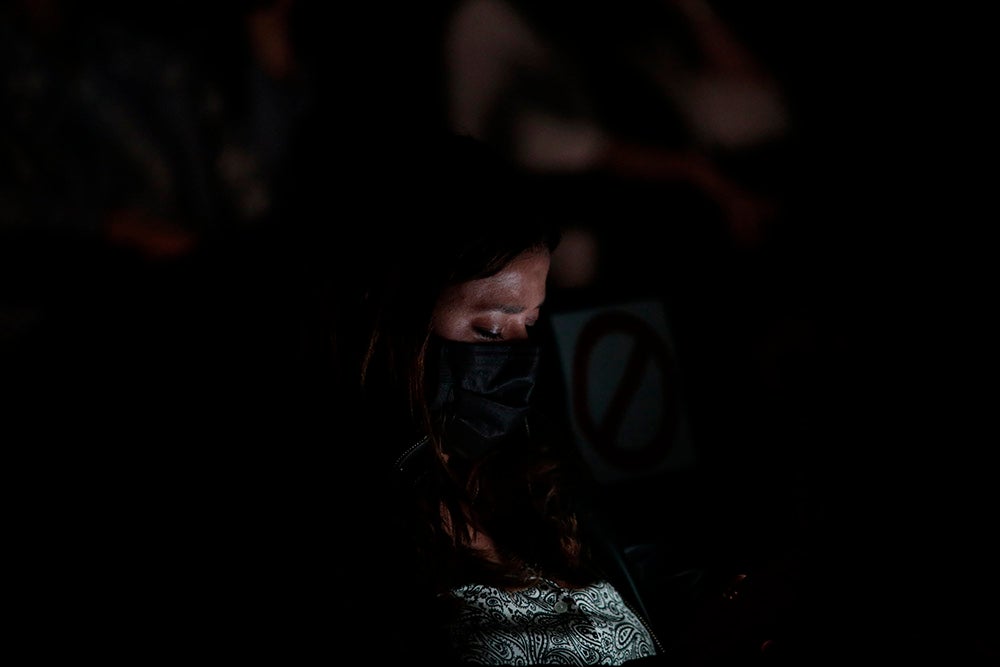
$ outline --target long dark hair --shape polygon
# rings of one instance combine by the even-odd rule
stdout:
[[[586,560],[559,459],[539,431],[546,431],[539,416],[534,439],[522,446],[506,447],[475,462],[443,457],[442,434],[430,410],[427,383],[432,314],[437,297],[446,287],[494,275],[525,251],[543,249],[553,253],[560,240],[559,226],[549,222],[549,213],[530,178],[507,163],[481,143],[461,136],[449,139],[434,156],[433,167],[403,189],[412,204],[429,216],[430,223],[405,227],[393,243],[382,243],[380,259],[372,268],[378,270],[361,298],[366,335],[361,338],[358,374],[371,428],[376,428],[375,446],[384,447],[387,461],[413,445],[423,446],[418,475],[408,477],[403,485],[399,517],[404,519],[400,530],[412,540],[428,578],[438,590],[465,581],[515,586],[533,567],[570,582],[586,580]],[[495,541],[502,562],[487,561],[471,545],[471,535],[483,530]]]

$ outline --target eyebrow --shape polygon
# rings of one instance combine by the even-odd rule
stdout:
[[[503,314],[514,315],[522,313],[532,309],[540,309],[544,302],[543,301],[533,308],[529,309],[528,307],[520,305],[500,304],[493,304],[486,307],[485,310],[499,312]]]

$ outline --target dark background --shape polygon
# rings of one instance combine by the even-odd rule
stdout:
[[[26,633],[45,645],[102,646],[119,632],[178,647],[177,636],[247,637],[224,621],[272,611],[271,599],[289,600],[285,578],[261,575],[277,562],[304,611],[333,567],[316,576],[294,554],[362,551],[349,517],[325,526],[317,521],[325,506],[342,515],[377,496],[342,453],[364,446],[364,426],[339,409],[325,344],[331,297],[370,251],[373,237],[422,220],[401,201],[392,220],[380,205],[415,137],[443,122],[435,56],[441,16],[426,8],[297,3],[291,20],[301,75],[261,93],[242,22],[259,3],[143,3],[142,11],[108,3],[12,2],[3,5],[3,179],[0,206],[0,311],[3,429],[11,576],[25,592],[16,609]],[[662,548],[664,574],[689,566],[719,579],[748,570],[757,584],[744,615],[708,623],[714,632],[757,641],[765,636],[811,656],[941,657],[978,665],[997,662],[993,432],[985,416],[993,401],[991,246],[984,241],[995,207],[979,198],[995,156],[986,139],[978,20],[957,10],[864,3],[718,2],[717,6],[789,90],[798,121],[791,216],[750,253],[713,255],[712,272],[673,274],[644,223],[595,223],[613,263],[598,298],[664,297],[671,306],[700,461],[696,471],[607,490],[630,538]],[[147,209],[135,166],[158,170],[171,173],[169,189]],[[305,637],[326,618],[300,612],[289,635]],[[575,212],[609,204],[582,196],[566,206]],[[225,163],[226,148],[254,155],[257,162]],[[49,644],[56,619],[76,629]],[[595,191],[557,181],[568,195]],[[253,208],[261,191],[269,205]]]

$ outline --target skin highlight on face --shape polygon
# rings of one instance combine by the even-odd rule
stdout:
[[[478,343],[522,340],[528,338],[528,329],[537,322],[541,306],[546,298],[546,286],[551,260],[549,252],[545,249],[525,251],[502,270],[493,276],[452,286],[442,293],[434,310],[432,328],[435,334],[447,340]]]

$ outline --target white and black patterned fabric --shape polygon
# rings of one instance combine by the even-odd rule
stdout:
[[[526,665],[549,664],[582,665],[621,665],[628,661],[655,655],[656,649],[653,637],[638,615],[632,611],[615,588],[605,580],[581,589],[564,588],[544,578],[537,578],[532,586],[521,590],[509,591],[486,585],[470,584],[451,590],[450,595],[462,603],[460,612],[449,628],[452,644],[463,663],[491,665]]]

